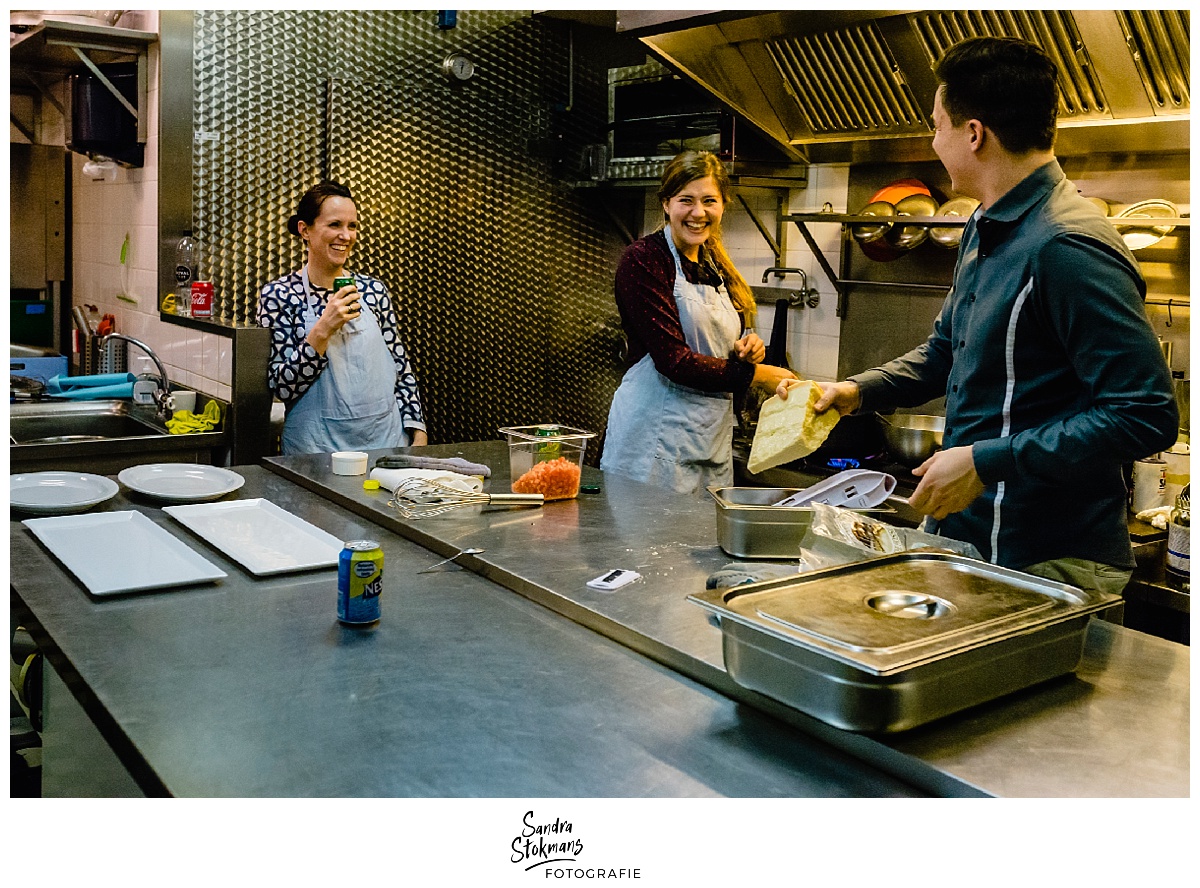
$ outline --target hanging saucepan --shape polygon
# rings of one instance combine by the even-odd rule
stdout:
[[[929,228],[924,225],[896,225],[886,234],[887,241],[894,247],[902,251],[911,250],[923,243],[929,237]],[[895,207],[897,217],[906,216],[931,217],[937,213],[938,202],[929,194],[913,194],[902,199]]]
[[[878,224],[856,224],[851,226],[852,235],[867,257],[875,261],[891,261],[901,254],[888,244],[885,238],[892,225],[892,221],[882,221]],[[887,220],[895,216],[896,209],[890,202],[877,200],[870,203],[860,211],[858,215],[869,216],[877,216]]]
[[[946,201],[938,210],[936,215],[947,217],[961,217],[965,220],[969,218],[981,204],[978,200],[968,197],[959,197]],[[932,241],[939,246],[951,249],[957,249],[961,241],[964,227],[953,227],[934,227],[929,230],[929,236]]]

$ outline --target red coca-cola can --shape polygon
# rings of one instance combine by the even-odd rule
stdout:
[[[191,317],[196,318],[208,318],[212,317],[214,291],[212,281],[194,281],[191,286]]]

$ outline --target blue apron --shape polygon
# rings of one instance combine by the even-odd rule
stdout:
[[[704,392],[672,382],[658,372],[649,353],[626,373],[611,404],[601,464],[601,469],[689,494],[711,485],[727,486],[733,483],[732,452],[733,416],[731,392]],[[674,295],[687,346],[699,354],[727,359],[741,333],[741,321],[724,288],[688,282],[670,231],[664,233],[676,267]]]
[[[327,364],[312,385],[294,404],[286,416],[281,445],[283,454],[365,450],[409,446],[409,437],[403,426],[395,394],[397,369],[378,322],[363,302],[359,318],[344,324],[330,339],[326,352]],[[305,294],[305,332],[310,331],[320,315],[305,266],[301,273]]]

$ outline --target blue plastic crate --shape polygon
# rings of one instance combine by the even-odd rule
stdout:
[[[26,377],[45,382],[56,376],[66,376],[68,372],[68,361],[66,357],[61,355],[41,357],[10,357],[10,375]]]

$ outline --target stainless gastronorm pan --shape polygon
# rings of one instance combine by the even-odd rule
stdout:
[[[722,630],[725,666],[735,682],[842,729],[871,733],[900,732],[1074,670],[1080,661],[1090,615],[1120,602],[1120,596],[1094,593],[953,554],[917,551],[897,554],[790,577],[689,595],[689,599],[717,615]]]
[[[803,488],[729,487],[708,487],[708,491],[716,503],[717,538],[720,548],[731,556],[747,559],[797,559],[801,557],[800,542],[811,525],[814,510],[804,507],[776,507],[772,506]],[[882,506],[876,509],[856,510],[877,517],[895,512],[890,506]]]

